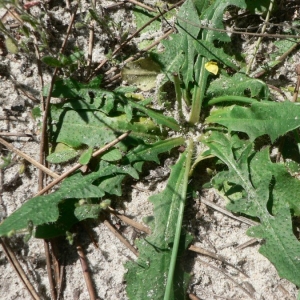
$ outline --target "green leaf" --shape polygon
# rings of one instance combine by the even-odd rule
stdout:
[[[79,163],[83,165],[87,165],[89,162],[92,156],[93,151],[93,147],[89,147],[87,150],[82,153],[79,159]]]
[[[129,102],[132,106],[133,107],[145,113],[146,114],[156,122],[157,124],[165,126],[170,128],[174,130],[174,131],[178,131],[180,130],[180,126],[179,125],[175,119],[171,117],[165,116],[161,113],[148,108],[138,103],[131,100],[128,100]]]
[[[40,107],[39,106],[35,106],[32,110],[31,113],[32,111],[32,115],[35,120],[38,118],[42,116]]]
[[[84,205],[76,207],[74,213],[74,214],[79,221],[81,221],[87,219],[96,219],[98,218],[101,211],[102,210],[103,210],[99,204],[84,204]]]
[[[153,161],[157,163],[159,163],[159,161],[158,154],[170,151],[172,148],[177,147],[185,143],[185,139],[181,137],[177,137],[179,138],[172,138],[156,142],[157,143],[149,144],[141,144],[129,152],[128,153],[124,158],[124,162],[127,163],[133,163],[139,161]]]
[[[177,262],[176,275],[170,281],[173,283],[168,287],[170,288],[168,296],[166,296],[167,276],[173,277],[172,271],[174,266],[171,262],[172,252],[179,250],[177,257],[181,255],[191,238],[184,235],[181,236],[181,243],[177,245],[176,250],[172,248],[177,231],[176,231],[178,219],[182,217],[183,212],[180,208],[184,207],[184,203],[186,196],[187,176],[189,168],[189,164],[187,158],[187,153],[184,153],[172,169],[170,177],[168,181],[166,189],[160,194],[153,196],[148,199],[154,204],[154,220],[155,224],[153,233],[146,239],[138,242],[139,252],[140,254],[137,263],[130,262],[126,264],[128,271],[125,277],[127,284],[127,292],[130,299],[140,300],[145,299],[178,299],[184,299],[187,285],[187,281],[184,281],[184,274]],[[150,281],[152,285],[144,284]]]
[[[154,140],[158,137],[163,137],[166,133],[161,131],[151,120],[144,118],[135,118],[132,122],[128,122],[125,115],[118,115],[114,117],[110,117],[100,111],[80,110],[65,110],[53,107],[51,110],[52,119],[56,124],[53,129],[54,134],[56,137],[56,142],[64,143],[71,147],[76,148],[82,145],[87,145],[90,147],[101,147],[113,140],[122,132],[132,131],[131,135],[145,139],[150,141]]]
[[[51,163],[55,164],[67,162],[78,156],[78,152],[75,150],[71,148],[68,149],[53,153],[47,156],[46,160]]]
[[[47,156],[46,160],[51,163],[59,163],[66,162],[74,158],[78,155],[78,151],[62,143],[58,143],[55,148],[54,152]]]
[[[29,200],[21,207],[2,222],[0,226],[0,236],[8,235],[12,231],[17,233],[22,230],[26,230],[28,222],[31,221],[35,227],[37,226],[52,222],[56,222],[60,214],[59,213],[58,205],[62,205],[62,209],[64,210],[63,206],[68,205],[68,199],[97,198],[104,196],[104,191],[98,187],[92,184],[96,180],[101,177],[109,176],[115,174],[132,174],[136,177],[137,175],[135,169],[128,167],[126,168],[104,163],[100,165],[99,170],[83,177],[80,173],[77,173],[64,180],[59,189],[55,192],[48,195],[35,197]],[[71,219],[72,226],[73,222],[71,217]]]
[[[200,19],[197,14],[197,10],[193,0],[187,0],[181,7],[178,14],[179,19],[177,28],[181,37],[178,47],[183,51],[184,55],[181,70],[183,80],[186,88],[188,88],[191,82],[194,86],[191,111],[189,121],[192,125],[199,121],[202,104],[204,98],[209,72],[205,70],[205,64],[209,59],[213,59],[219,62],[235,67],[231,57],[225,54],[223,50],[216,48],[213,41],[217,40],[220,42],[229,42],[230,38],[226,33],[200,28],[202,24],[209,24],[210,27],[222,29],[224,28],[222,23],[224,11],[228,5],[233,5],[244,8],[247,6],[243,0],[233,0],[229,1],[225,0],[216,0],[209,7],[207,2],[202,4],[206,9],[201,11]],[[193,24],[190,24],[191,19]]]
[[[16,41],[9,37],[8,37],[6,38],[5,39],[5,45],[8,51],[13,54],[17,54],[18,52],[18,46],[16,42]]]
[[[194,65],[190,62],[194,62],[197,53],[194,47],[195,43],[194,43],[197,39],[200,32],[200,27],[201,23],[196,9],[193,1],[188,0],[180,7],[178,15],[180,18],[178,22],[177,28],[181,37],[180,46],[184,54],[184,57],[181,69],[182,73],[183,80],[187,88],[189,82],[194,82]],[[195,25],[191,25],[190,23],[183,21],[184,20],[193,20]]]
[[[210,116],[206,119],[205,123],[216,123],[227,127],[229,131],[238,131],[247,133],[252,141],[261,135],[268,134],[273,142],[280,136],[299,127],[300,125],[300,107],[297,103],[287,102],[260,102],[254,103],[249,107],[234,106],[222,108],[212,112]]]
[[[99,86],[102,80],[100,75],[91,81],[87,84],[81,83],[71,78],[65,79],[59,79],[55,81],[52,92],[52,97],[63,98],[76,98],[80,97],[90,99],[89,92],[96,92],[101,94],[101,96],[102,96],[109,92],[104,91],[99,88]],[[43,92],[43,96],[47,96],[49,91],[49,86],[46,86]]]
[[[152,52],[151,55],[152,58],[159,63],[162,70],[166,76],[164,80],[161,83],[162,86],[166,81],[173,81],[173,73],[179,73],[183,58],[184,58],[183,52],[180,46],[179,48],[179,45],[181,45],[181,36],[177,34],[172,34],[174,35],[170,35],[170,39],[168,40],[164,40],[161,42],[165,49],[162,53],[156,53]]]
[[[250,93],[251,97],[257,97],[261,99],[268,99],[269,95],[269,90],[267,86],[263,81],[256,79],[251,78],[241,73],[236,73],[231,77],[222,75],[217,79],[212,82],[207,90],[206,97],[210,98],[229,95],[230,96],[236,95],[239,96],[243,96],[247,93]]]
[[[149,58],[143,58],[136,61],[131,62],[125,65],[121,72],[122,78],[123,80],[127,81],[128,84],[136,86],[143,91],[147,91],[151,89],[156,87],[156,76],[160,73],[160,69],[159,65]]]
[[[116,161],[121,159],[122,158],[122,154],[119,149],[112,149],[105,152],[106,153],[101,156],[102,161],[103,160],[110,161]]]
[[[147,10],[144,9],[140,7],[135,6],[133,9],[133,13],[135,18],[136,27],[139,28],[140,28],[152,19],[155,15],[156,14],[151,13]],[[141,33],[144,33],[150,31],[155,31],[159,30],[161,26],[161,22],[159,20],[155,20],[155,21],[150,23],[146,28],[141,31]]]
[[[232,186],[242,187],[245,193],[237,200],[233,200],[229,207],[238,212],[256,217],[260,219],[261,224],[248,230],[248,235],[265,239],[265,244],[260,248],[260,252],[268,258],[274,265],[280,275],[297,285],[300,285],[300,276],[298,271],[300,266],[299,254],[300,252],[300,244],[293,233],[290,214],[290,203],[295,206],[298,201],[289,199],[293,192],[298,191],[300,184],[299,180],[296,184],[293,178],[285,173],[285,182],[280,183],[284,173],[280,165],[271,164],[267,149],[255,153],[252,149],[253,145],[249,144],[241,147],[238,151],[234,150],[234,144],[228,135],[214,132],[209,137],[202,140],[210,149],[211,153],[215,155],[223,161],[228,166],[228,171],[222,174]],[[272,208],[274,202],[281,203],[276,205],[276,210]],[[290,194],[288,190],[290,188],[294,189]]]
[[[122,194],[122,183],[126,175],[121,174],[118,174],[102,179],[98,185],[100,189],[101,189],[107,193],[114,195],[121,196]]]
[[[300,276],[299,272],[300,266],[300,244],[296,237],[294,236],[289,207],[287,204],[286,207],[282,208],[273,218],[269,218],[268,222],[248,229],[247,234],[252,237],[261,238],[265,239],[267,241],[260,247],[259,252],[267,258],[276,268],[280,277],[285,278],[298,286],[300,285]]]
[[[270,4],[270,0],[245,0],[247,5],[247,9],[250,10],[251,13],[261,13],[266,12]]]
[[[50,56],[45,56],[41,59],[42,61],[43,62],[49,66],[54,67],[61,67],[64,65],[61,62],[61,61],[54,57]]]

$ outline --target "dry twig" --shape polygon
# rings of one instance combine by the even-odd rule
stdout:
[[[241,216],[236,216],[227,210],[219,206],[213,202],[209,200],[207,200],[203,198],[201,198],[201,202],[210,207],[220,212],[221,213],[226,215],[230,217],[243,223],[245,223],[251,226],[256,225],[258,225],[258,223],[256,222]]]
[[[18,260],[10,246],[6,238],[0,238],[0,242],[5,253],[10,262],[14,268],[17,274],[20,278],[31,295],[33,299],[39,300],[40,298],[31,283],[28,279]]]
[[[177,7],[183,3],[184,3],[185,0],[182,0],[172,6],[167,10],[161,12],[154,17],[146,23],[140,28],[125,40],[118,48],[113,51],[112,56],[114,57],[117,53],[121,51],[122,48],[126,45],[135,37],[144,29],[156,20],[163,16],[163,15]],[[89,81],[93,75],[109,60],[106,58],[101,62],[93,72],[93,74],[89,77]],[[112,69],[115,70],[117,69]]]
[[[78,163],[69,170],[60,176],[56,174],[54,178],[56,178],[56,179],[39,192],[36,196],[41,195],[48,191],[51,188],[61,181],[69,175],[81,167],[82,165]],[[94,152],[92,156],[93,157],[95,157],[101,154],[113,146],[126,137],[130,134],[130,132],[126,132],[119,137],[117,138],[113,141],[109,143],[100,149]]]
[[[4,140],[5,139],[0,138],[0,143],[2,144],[8,149],[14,152],[35,166],[40,170],[43,172],[44,172],[52,177],[56,178],[58,175],[38,162],[33,159],[29,156],[13,146],[9,143]]]
[[[233,268],[244,275],[244,276],[249,278],[249,277],[246,273],[239,269],[235,266],[232,264],[228,262],[226,258],[220,255],[214,253],[205,249],[191,245],[188,249],[191,251],[204,255],[205,255],[220,261],[225,264]]]
[[[137,256],[138,256],[138,251],[121,235],[118,231],[108,220],[104,220],[104,224],[119,240],[130,250]]]
[[[95,300],[97,299],[95,290],[93,286],[90,274],[88,268],[86,257],[80,244],[77,241],[77,248],[76,246],[77,251],[80,261],[84,277],[88,291],[89,292],[90,300]]]
[[[197,257],[197,261],[201,262],[200,263],[210,267],[211,268],[221,273],[227,278],[235,284],[246,294],[251,298],[249,299],[255,299],[251,293],[242,286],[234,279],[230,276],[226,274],[226,273],[212,265],[198,258]]]

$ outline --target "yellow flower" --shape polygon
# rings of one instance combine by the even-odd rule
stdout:
[[[207,62],[205,65],[205,69],[211,73],[214,73],[212,74],[217,75],[219,67],[218,69],[218,67],[217,62],[211,61]]]

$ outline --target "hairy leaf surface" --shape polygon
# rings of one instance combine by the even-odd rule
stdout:
[[[277,182],[276,178],[282,171],[278,172],[278,167],[274,168],[269,159],[268,148],[259,152],[253,152],[251,144],[245,145],[238,154],[233,148],[233,144],[229,136],[214,131],[211,136],[203,141],[210,149],[211,153],[221,159],[228,167],[228,172],[223,173],[231,184],[242,187],[245,192],[240,199],[232,203],[227,207],[237,212],[247,214],[256,217],[260,219],[261,225],[249,229],[248,233],[253,236],[265,239],[265,243],[260,250],[274,265],[282,277],[286,278],[297,285],[300,285],[300,276],[298,271],[300,267],[299,253],[300,249],[300,244],[294,235],[291,222],[290,207],[293,205],[299,206],[299,202],[290,205],[289,192],[290,185],[284,187],[281,182],[277,187]],[[272,212],[272,206],[273,194],[280,205],[277,204],[276,212]],[[292,177],[289,178],[293,186],[297,184],[299,190],[300,182],[296,183]],[[272,187],[272,178],[275,178],[275,182]],[[287,191],[287,195],[284,194],[283,190]]]
[[[147,238],[138,242],[139,252],[140,254],[137,263],[130,262],[126,264],[128,271],[125,277],[127,282],[127,292],[130,299],[142,300],[143,299],[163,299],[165,294],[166,282],[172,254],[172,244],[174,241],[179,207],[186,196],[182,197],[183,186],[185,170],[186,154],[185,152],[176,164],[172,169],[171,174],[166,187],[164,191],[157,195],[153,196],[149,199],[154,205],[154,229],[152,234]],[[187,282],[184,278],[183,272],[178,265],[172,288],[170,299],[183,299],[185,294],[185,290]],[[183,235],[181,241],[179,248],[179,256],[190,239]],[[151,285],[147,284],[151,281]]]
[[[206,123],[216,123],[228,127],[229,131],[239,131],[247,133],[252,141],[261,135],[268,134],[273,142],[280,136],[299,127],[300,125],[300,105],[287,101],[278,103],[278,102],[265,102],[258,102],[254,103],[249,107],[232,106],[219,109],[211,113],[211,115],[206,119]]]
[[[267,85],[263,81],[256,79],[251,78],[241,73],[237,73],[231,77],[222,75],[217,79],[212,82],[207,90],[206,96],[209,98],[228,95],[233,96],[231,95],[244,96],[246,92],[250,93],[251,97],[258,97],[261,99],[267,99],[269,96],[269,91]]]
[[[167,132],[161,132],[160,128],[149,119],[141,117],[129,122],[124,114],[113,117],[108,116],[100,111],[80,110],[77,111],[73,110],[62,110],[55,115],[53,115],[53,120],[57,122],[56,129],[57,133],[56,142],[60,142],[75,148],[83,145],[87,145],[91,147],[96,147],[103,146],[117,137],[120,133],[132,130],[131,135],[151,141],[164,136]]]
[[[60,189],[49,195],[35,197],[29,200],[0,224],[0,236],[6,235],[12,231],[26,230],[29,220],[36,226],[56,221],[59,216],[58,203],[68,203],[66,199],[97,198],[104,196],[104,191],[98,187],[92,184],[96,179],[118,173],[129,173],[138,179],[138,175],[134,169],[129,167],[125,168],[103,163],[101,168],[97,171],[83,177],[81,173],[77,173],[64,180],[61,185]]]

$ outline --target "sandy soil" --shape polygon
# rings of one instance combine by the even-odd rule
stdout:
[[[212,200],[224,208],[224,201],[212,190],[204,190],[198,198],[190,200],[188,207],[191,217],[187,225],[195,239],[193,244],[222,256],[228,262],[244,272],[247,276],[224,263],[207,256],[189,252],[186,257],[185,265],[193,275],[189,291],[201,299],[263,299],[267,300],[296,298],[297,290],[293,284],[279,278],[275,269],[258,251],[260,242],[240,250],[236,247],[251,239],[244,234],[248,226],[208,207],[200,201],[204,199]],[[12,54],[3,52],[0,59],[0,133],[28,133],[30,137],[5,137],[15,147],[38,161],[39,145],[40,119],[33,119],[31,111],[39,103],[25,96],[20,90],[26,91],[39,100],[40,84],[34,54]],[[127,260],[133,260],[137,258],[101,223],[93,225],[93,235],[100,246],[98,250],[84,231],[79,236],[88,261],[98,299],[127,299],[123,276],[126,271],[123,265]],[[0,217],[4,218],[9,215],[37,192],[38,170],[12,153],[12,163],[6,168],[0,170]],[[27,275],[40,295],[40,299],[51,299],[43,247],[43,241],[34,239],[25,244],[21,237],[12,237],[10,243]],[[71,246],[61,237],[57,242],[61,255],[61,261],[65,267],[64,284],[60,299],[89,299],[77,253],[74,246]],[[135,186],[126,192],[125,200],[126,214],[138,222],[142,222],[142,218],[151,214],[152,206],[147,200],[149,196],[161,191],[165,185],[165,181],[160,181],[154,184],[155,175],[145,180],[133,182]],[[0,299],[30,299],[29,295],[0,247]],[[60,46],[62,38],[59,29],[64,33],[70,19],[69,11],[58,1],[51,1],[49,9],[54,19],[48,20],[56,36],[55,42]],[[121,35],[125,29],[131,32],[135,26],[131,11],[132,6],[128,4],[109,11],[110,16],[121,26],[116,32],[116,36]],[[93,54],[93,61],[98,62],[106,56],[111,40],[110,34],[98,28],[95,32],[95,44]],[[277,71],[272,79],[273,84],[282,74],[289,81],[289,85],[295,84],[296,78],[294,71],[295,64],[299,61],[299,55],[295,52]],[[88,40],[88,31],[81,29],[71,34],[70,41],[83,49],[87,54]],[[112,217],[112,221],[133,245],[139,233]],[[88,1],[81,1],[81,6],[76,17],[78,22],[83,20],[89,7]],[[251,53],[255,39],[244,43],[244,51]],[[45,83],[49,82],[51,71],[47,67],[43,71]],[[0,144],[0,155],[5,158],[10,154],[5,147]],[[42,8],[36,6],[31,9],[33,15],[39,15]],[[102,6],[114,5],[114,2],[103,2]],[[99,14],[103,13],[98,2],[97,7]],[[5,14],[5,9],[0,9],[0,17]],[[154,32],[153,37],[159,36],[162,32]],[[25,172],[20,174],[20,168],[25,167]],[[266,45],[266,50],[271,49],[272,45]],[[55,18],[58,23],[54,25]]]

